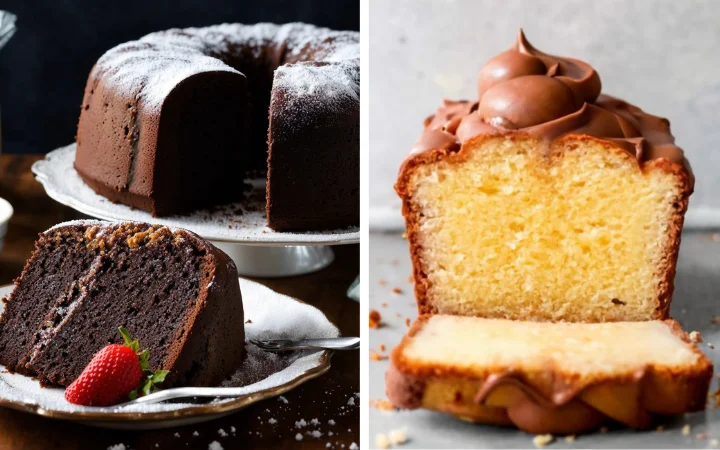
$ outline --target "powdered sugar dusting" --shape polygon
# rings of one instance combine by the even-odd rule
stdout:
[[[356,72],[353,65],[346,63],[341,63],[329,65],[322,65],[314,63],[301,63],[283,66],[277,69],[275,75],[275,87],[291,94],[286,100],[292,107],[307,103],[311,95],[313,103],[320,103],[330,107],[341,108],[346,107],[348,101],[359,102],[359,79],[355,78]]]
[[[212,211],[198,211],[189,215],[154,218],[147,212],[133,209],[125,205],[112,203],[108,199],[97,194],[81,180],[73,166],[75,155],[75,143],[47,154],[45,159],[36,162],[32,168],[39,182],[42,183],[50,197],[87,215],[113,221],[128,221],[167,225],[171,230],[186,229],[196,233],[206,239],[245,243],[264,243],[268,245],[323,245],[354,243],[359,241],[359,227],[336,230],[301,232],[278,232],[266,227],[265,210],[234,213],[242,204],[230,204]],[[94,225],[98,222],[86,222]]]
[[[240,282],[246,318],[251,319],[252,323],[246,325],[246,339],[287,338],[294,339],[307,338],[336,337],[339,333],[336,327],[318,310],[310,305],[298,302],[291,298],[277,293],[262,285],[242,278]],[[172,403],[100,408],[87,407],[72,405],[64,400],[62,388],[41,388],[36,380],[21,375],[8,373],[0,365],[0,398],[13,402],[18,402],[58,412],[90,412],[107,414],[107,420],[112,420],[115,413],[137,412],[141,413],[171,411],[198,406],[193,404],[183,403]],[[252,384],[234,389],[238,397],[245,396],[286,384],[300,377],[307,371],[317,367],[320,363],[323,352],[303,353],[286,368]],[[9,293],[13,286],[0,288],[0,297]],[[233,400],[224,399],[210,402],[214,404]]]
[[[352,66],[359,72],[359,36],[357,32],[337,31],[300,23],[280,25],[269,23],[261,23],[253,25],[224,24],[201,28],[174,29],[150,34],[138,40],[122,44],[108,51],[97,61],[90,79],[102,78],[106,88],[118,90],[139,100],[139,105],[148,111],[159,112],[166,97],[180,82],[194,75],[207,72],[220,71],[241,74],[236,68],[238,60],[246,58],[248,54],[259,64],[275,66],[282,61],[293,63],[304,61],[325,61],[333,64],[344,61],[353,61]],[[315,82],[338,81],[333,77],[344,77],[342,70],[323,70],[323,77],[314,77]],[[302,74],[302,78],[295,77],[300,84],[307,76]]]

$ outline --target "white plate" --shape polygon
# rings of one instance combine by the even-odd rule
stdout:
[[[117,221],[133,221],[162,224],[173,227],[188,229],[209,240],[240,243],[248,245],[278,246],[297,245],[333,245],[359,243],[359,227],[351,227],[346,229],[315,232],[277,232],[267,227],[264,209],[240,214],[233,213],[241,204],[230,204],[212,211],[206,210],[198,211],[189,215],[154,218],[147,212],[131,208],[121,204],[116,204],[97,194],[82,181],[73,166],[76,147],[74,143],[48,153],[45,158],[34,163],[31,170],[51,198],[82,213],[101,219]],[[264,189],[262,180],[247,180],[257,189]]]
[[[38,382],[26,376],[8,373],[0,364],[0,405],[23,411],[53,418],[76,421],[95,426],[129,429],[150,429],[184,425],[211,420],[234,412],[258,401],[283,394],[306,381],[324,373],[330,368],[330,352],[326,351],[299,353],[289,366],[245,387],[247,393],[240,397],[212,401],[204,404],[170,403],[119,408],[115,407],[86,407],[70,404],[64,400],[62,388],[41,388]],[[246,322],[246,339],[274,339],[326,338],[339,336],[339,331],[317,308],[276,292],[256,282],[240,279]],[[256,350],[252,353],[257,358],[277,358],[272,354],[266,354]],[[0,287],[0,298],[10,293],[12,286]],[[260,360],[256,359],[246,365],[254,364]],[[0,303],[0,311],[5,306]]]

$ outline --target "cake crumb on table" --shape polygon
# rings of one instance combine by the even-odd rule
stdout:
[[[411,320],[410,318],[406,318],[405,322],[407,327],[410,327],[411,325]]]
[[[713,316],[711,320],[712,323],[715,324],[720,324],[720,316]]]
[[[404,444],[407,440],[407,434],[405,429],[394,429],[396,430],[391,430],[388,437],[392,445],[400,445]]]
[[[665,430],[665,426],[663,425],[659,425],[656,427],[656,431],[661,432]]]
[[[390,446],[390,442],[388,438],[385,434],[380,433],[375,436],[375,446],[380,449],[388,449]]]
[[[386,345],[381,343],[379,347],[381,352],[385,352],[386,350]]]
[[[536,435],[533,439],[533,443],[535,447],[540,448],[548,445],[553,442],[555,438],[552,434],[544,434],[540,435]]]
[[[607,426],[604,426],[599,429],[599,431],[602,433],[607,433],[609,429],[608,428]]]
[[[369,327],[372,328],[379,328],[381,325],[382,316],[381,315],[377,310],[373,309],[371,309],[369,315]]]
[[[703,342],[703,339],[701,334],[697,331],[692,331],[689,335],[690,340],[695,343],[699,343]]]
[[[378,281],[378,285],[381,286],[385,286],[387,283],[387,281],[383,279],[381,279]]]
[[[689,435],[691,430],[691,426],[688,424],[686,424],[682,429],[682,434],[685,435]]]
[[[388,400],[384,399],[371,399],[369,403],[371,407],[379,410],[386,411],[391,411],[395,410],[395,408]]]
[[[373,351],[371,351],[370,354],[370,359],[376,361],[380,361],[388,358],[388,356],[381,355]]]
[[[705,440],[709,437],[707,433],[698,433],[695,435],[695,439],[698,440]]]
[[[576,438],[576,436],[574,435],[569,435],[565,436],[565,441],[569,443],[575,442]]]
[[[401,288],[397,287],[393,287],[391,291],[393,294],[397,295],[401,295],[403,294],[403,290]]]

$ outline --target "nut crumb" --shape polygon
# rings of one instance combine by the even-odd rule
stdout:
[[[369,315],[369,327],[372,328],[379,328],[381,325],[382,316],[381,315],[377,310],[371,309]]]
[[[381,343],[379,347],[381,352],[385,352],[386,350],[386,345]]]
[[[701,334],[697,331],[692,331],[689,335],[690,340],[695,343],[699,343],[703,342],[703,339]]]
[[[565,441],[571,443],[571,442],[575,442],[576,438],[576,436],[574,435],[568,435],[565,437]]]
[[[548,445],[554,441],[554,436],[551,434],[545,434],[541,435],[536,435],[533,439],[533,443],[536,448],[540,448]]]
[[[616,298],[612,298],[611,301],[612,303],[616,305],[620,305],[625,306],[626,304],[627,303]]]
[[[682,434],[687,436],[688,435],[690,434],[691,428],[689,424],[686,424],[682,429]]]
[[[411,320],[410,318],[406,318],[405,322],[407,327],[410,327],[411,325]]]
[[[387,281],[383,279],[381,279],[378,281],[378,285],[381,286],[385,286],[387,283]]]
[[[393,287],[391,291],[393,294],[397,295],[401,295],[403,294],[403,290],[401,288],[397,287]]]
[[[381,355],[373,351],[370,351],[370,359],[374,361],[380,361],[388,358],[388,356]]]

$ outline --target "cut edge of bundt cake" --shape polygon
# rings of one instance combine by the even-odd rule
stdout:
[[[386,376],[387,396],[396,407],[414,409],[421,407],[451,414],[467,421],[503,425],[513,425],[532,433],[572,434],[591,430],[613,420],[634,428],[648,428],[658,416],[683,414],[704,409],[713,369],[711,361],[697,348],[674,320],[658,321],[591,323],[554,323],[439,315],[420,317],[391,354],[391,365]],[[477,350],[477,342],[483,342],[482,352]]]
[[[235,267],[229,257],[198,236],[184,230],[172,230],[167,227],[133,222],[117,223],[93,221],[77,221],[59,225],[41,234],[34,252],[8,298],[0,322],[0,362],[10,370],[37,377],[41,383],[66,386],[79,375],[95,353],[109,343],[121,343],[118,327],[125,326],[150,352],[150,370],[170,370],[166,385],[187,385],[210,386],[217,384],[239,367],[244,354],[244,326],[242,301]],[[76,266],[82,270],[71,271]],[[229,341],[238,345],[228,346]]]
[[[586,321],[590,322],[662,319],[668,315],[683,220],[693,182],[684,167],[662,158],[641,163],[623,147],[609,141],[582,135],[569,135],[549,141],[518,133],[480,135],[456,149],[439,148],[412,155],[402,166],[396,188],[402,200],[414,270],[415,290],[420,313],[442,313],[513,319]]]

